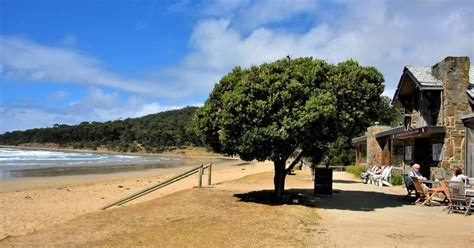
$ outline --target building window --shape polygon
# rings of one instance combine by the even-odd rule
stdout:
[[[436,144],[432,144],[432,160],[435,161],[441,161],[443,156],[442,155],[442,144],[440,143],[434,143]]]
[[[414,147],[410,146],[405,146],[405,160],[408,161],[412,160],[412,148]]]
[[[367,164],[367,144],[366,146],[365,144],[360,146],[360,155],[361,155],[360,159],[361,159],[360,163],[363,164]]]

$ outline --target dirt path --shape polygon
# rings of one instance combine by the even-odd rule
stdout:
[[[288,176],[286,186],[289,197],[288,204],[275,204],[270,200],[272,185],[272,171],[248,175],[236,180],[220,183],[211,188],[183,190],[160,198],[123,207],[88,213],[63,223],[21,236],[7,238],[0,241],[0,246],[11,247],[40,246],[100,246],[193,247],[379,247],[447,247],[455,243],[456,247],[474,247],[474,217],[455,214],[448,215],[442,211],[442,207],[417,207],[402,199],[405,192],[401,187],[381,188],[371,185],[365,185],[351,178],[349,174],[336,172],[334,184],[335,194],[331,197],[316,197],[312,195],[312,182],[307,171],[297,171],[297,175]],[[294,198],[299,203],[292,203]]]

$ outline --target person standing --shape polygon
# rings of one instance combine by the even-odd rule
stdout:
[[[329,168],[330,163],[330,159],[327,155],[324,160],[324,163],[327,169]]]

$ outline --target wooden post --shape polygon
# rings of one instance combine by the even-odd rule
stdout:
[[[211,185],[211,181],[212,167],[212,163],[211,163],[208,168],[209,168],[208,179],[208,185],[210,186]]]
[[[202,186],[202,182],[203,170],[203,166],[202,163],[199,169],[198,185],[199,188],[203,187]]]

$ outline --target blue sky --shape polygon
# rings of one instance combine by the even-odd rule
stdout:
[[[247,67],[275,60],[289,55],[293,57],[312,56],[334,63],[354,59],[365,65],[374,66],[384,74],[386,82],[385,95],[392,97],[403,69],[404,65],[433,65],[447,56],[468,56],[474,59],[474,1],[407,1],[390,1],[376,0],[348,1],[268,0],[264,1],[230,0],[186,1],[94,0],[0,0],[0,132],[52,126],[56,123],[75,124],[85,121],[104,121],[135,117],[190,105],[201,106],[217,81],[235,66]]]

